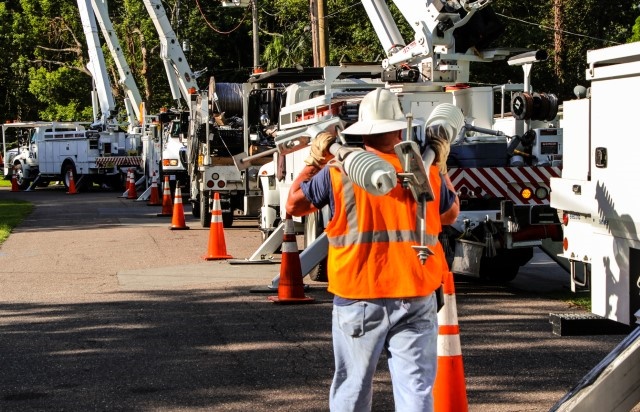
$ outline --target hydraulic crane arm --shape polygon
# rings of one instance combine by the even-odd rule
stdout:
[[[179,102],[181,96],[186,102],[188,107],[190,107],[191,101],[190,96],[197,88],[196,78],[189,65],[185,55],[171,26],[168,18],[160,0],[143,0],[145,6],[159,35],[161,46],[161,56],[167,75],[173,98]]]
[[[107,0],[91,0],[91,4],[97,21],[102,31],[103,36],[115,62],[120,77],[118,82],[123,88],[129,102],[125,101],[129,123],[133,125],[138,124],[141,118],[140,107],[142,100],[139,90],[132,75],[131,71],[122,51],[119,41],[108,14],[108,9]]]
[[[108,121],[116,114],[114,101],[108,76],[106,69],[106,65],[99,40],[95,16],[89,0],[77,0],[79,11],[88,48],[89,56],[89,62],[87,66],[92,75],[95,85],[99,102],[101,114],[100,120],[105,127]],[[95,121],[98,121],[97,113],[94,113]]]
[[[382,63],[384,69],[398,69],[404,66],[422,64],[430,68],[434,73],[426,73],[426,68],[420,67],[422,74],[418,81],[434,80],[436,71],[465,71],[465,67],[460,67],[454,64],[441,64],[435,56],[452,61],[462,56],[467,50],[456,52],[454,31],[468,23],[475,14],[490,4],[492,0],[478,0],[474,1],[462,0],[451,1],[431,0],[423,2],[417,2],[413,0],[392,0],[414,31],[414,39],[408,45],[403,39],[401,35],[385,0],[362,0],[363,6],[384,49],[387,57]],[[473,61],[473,56],[468,58]]]

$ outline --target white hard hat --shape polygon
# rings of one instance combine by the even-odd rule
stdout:
[[[407,122],[401,108],[397,96],[385,88],[379,88],[366,94],[360,103],[359,110],[358,121],[344,130],[342,134],[365,135],[384,133],[392,131],[406,129]]]

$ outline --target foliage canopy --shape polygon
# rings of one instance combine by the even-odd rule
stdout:
[[[8,0],[0,3],[0,45],[4,52],[0,56],[0,120],[90,120],[92,79],[86,67],[89,58],[76,0]],[[571,98],[573,86],[584,81],[586,51],[631,41],[640,41],[640,20],[637,0],[606,2],[595,0],[543,0],[535,3],[512,0],[494,0],[491,6],[505,26],[505,32],[492,46],[548,50],[550,59],[535,65],[532,74],[534,89],[558,94],[561,100]],[[253,69],[253,30],[251,9],[223,6],[217,1],[189,0],[168,0],[163,3],[178,39],[190,48],[184,50],[193,71],[203,73],[198,82],[203,89],[212,75],[220,82],[245,82]],[[175,104],[172,99],[161,58],[159,38],[141,0],[111,0],[108,5],[111,19],[140,92],[150,111]],[[276,67],[313,66],[309,0],[261,0],[257,3],[260,66],[268,70]],[[329,65],[343,61],[380,61],[384,53],[359,1],[325,0],[327,10],[325,21],[329,36]],[[503,61],[490,64],[473,64],[471,81],[482,84],[496,84],[522,81],[523,74],[520,68],[507,66]],[[118,85],[118,75],[107,48],[104,44],[103,52],[109,64],[110,81],[116,103],[121,104],[125,95]],[[413,32],[392,3],[391,10],[407,43],[413,39]]]

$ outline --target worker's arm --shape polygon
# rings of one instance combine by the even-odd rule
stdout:
[[[293,216],[301,216],[309,214],[317,210],[310,200],[306,197],[301,188],[301,183],[309,180],[321,170],[321,169],[314,165],[306,165],[291,185],[286,204],[286,213]]]
[[[454,187],[447,173],[441,175],[442,177],[442,181],[446,186],[453,194],[454,198],[453,202],[448,210],[444,211],[440,216],[441,224],[444,225],[448,225],[453,224],[456,220],[459,214],[460,210],[460,203]]]
[[[304,161],[306,165],[294,181],[290,189],[285,207],[287,214],[294,216],[301,216],[309,214],[317,210],[321,205],[327,201],[328,191],[324,190],[324,196],[317,197],[317,193],[310,194],[311,200],[307,197],[301,187],[301,183],[309,181],[323,169],[327,163],[333,156],[328,150],[331,145],[337,139],[334,134],[328,132],[324,132],[317,135],[311,144],[309,156]],[[329,190],[329,185],[325,185],[325,189]],[[321,182],[318,183],[322,186]],[[315,201],[316,205],[312,202]]]

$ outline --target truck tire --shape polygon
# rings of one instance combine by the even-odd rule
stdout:
[[[64,185],[67,190],[69,189],[70,180],[69,179],[69,172],[70,170],[73,176],[74,184],[78,181],[78,178],[75,166],[73,163],[69,162],[65,162],[62,166],[61,171],[62,180]]]
[[[200,205],[199,200],[197,201],[193,201],[193,200],[190,202],[192,207],[191,210],[191,212],[193,217],[199,219],[200,217]]]
[[[234,219],[234,215],[233,212],[223,212],[222,215],[223,226],[224,228],[228,228],[232,227]]]
[[[199,196],[199,218],[201,226],[204,228],[210,227],[211,223],[211,212],[210,207],[209,196],[208,192],[201,192]]]
[[[14,163],[14,168],[18,185],[20,190],[26,190],[30,185],[30,180],[25,178],[22,164],[19,162]]]
[[[494,258],[483,258],[480,267],[480,278],[500,283],[507,283],[515,279],[520,269],[520,265],[516,263],[502,260]]]
[[[518,249],[502,249],[498,250],[496,256],[490,258],[486,257],[482,257],[480,268],[480,277],[487,280],[502,283],[506,283],[515,279],[521,266],[525,265],[533,256],[533,248],[520,248]]]

